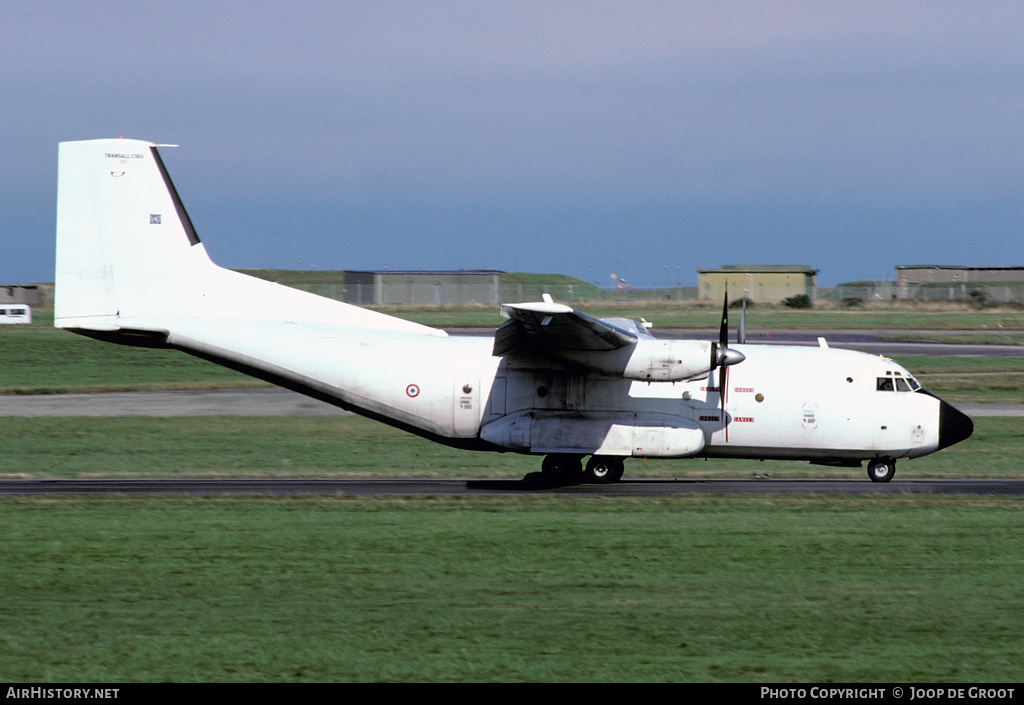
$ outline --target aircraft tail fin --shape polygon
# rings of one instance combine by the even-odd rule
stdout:
[[[138,140],[104,139],[59,144],[56,243],[55,326],[86,332],[166,330],[170,319],[185,317],[210,317],[313,322],[437,334],[434,329],[217,267],[208,257],[160,156],[158,145]]]
[[[58,327],[112,327],[112,319],[133,314],[133,309],[152,309],[167,292],[160,284],[170,278],[178,279],[177,286],[187,287],[197,271],[213,268],[172,184],[155,145],[142,141],[118,139],[60,143],[59,149],[58,178],[55,318]]]

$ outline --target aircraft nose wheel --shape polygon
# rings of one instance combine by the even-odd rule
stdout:
[[[875,482],[887,482],[891,480],[895,474],[896,466],[895,460],[887,457],[873,459],[869,462],[867,468],[867,472],[870,479]]]
[[[585,473],[585,478],[588,482],[604,484],[616,482],[621,479],[624,471],[624,463],[622,458],[601,456],[594,456],[587,462]]]

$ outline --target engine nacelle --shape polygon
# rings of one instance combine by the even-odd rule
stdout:
[[[713,342],[694,340],[662,340],[650,338],[641,338],[633,346],[607,351],[583,351],[559,350],[559,357],[606,375],[641,381],[683,381],[704,376],[714,367],[713,348],[717,347]]]

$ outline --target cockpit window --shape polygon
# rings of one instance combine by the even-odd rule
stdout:
[[[911,392],[920,389],[920,386],[914,378],[903,374],[897,371],[887,371],[885,375],[877,378],[876,391],[886,391]]]

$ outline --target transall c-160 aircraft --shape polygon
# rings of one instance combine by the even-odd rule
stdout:
[[[743,344],[728,345],[726,309],[718,341],[658,339],[644,323],[622,319],[598,319],[553,301],[504,304],[500,310],[509,319],[490,338],[462,337],[218,267],[209,259],[161,159],[158,144],[126,139],[63,142],[59,145],[55,326],[101,340],[130,345],[178,349],[456,448],[541,455],[543,475],[557,481],[615,482],[622,477],[625,459],[707,457],[804,460],[824,465],[859,466],[866,461],[869,479],[884,483],[894,476],[896,459],[924,456],[968,438],[974,430],[970,417],[921,388],[909,372],[885,357],[826,347]]]

